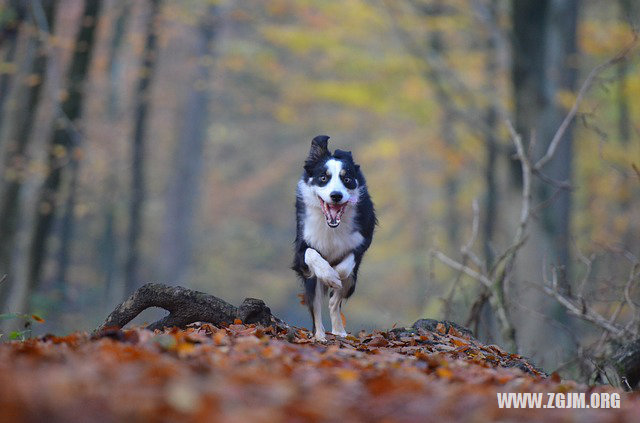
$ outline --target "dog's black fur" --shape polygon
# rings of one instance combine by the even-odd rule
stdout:
[[[314,305],[318,306],[316,286],[318,282],[324,283],[323,293],[327,291],[328,284],[316,276],[305,259],[308,249],[314,249],[335,270],[341,262],[353,263],[349,274],[343,269],[340,279],[342,283],[342,288],[332,287],[331,296],[338,295],[336,309],[340,312],[341,301],[351,296],[355,289],[358,271],[364,254],[371,244],[376,223],[374,206],[368,192],[365,178],[359,166],[354,162],[351,152],[338,150],[332,154],[327,147],[329,137],[323,135],[313,138],[309,155],[305,162],[303,172],[297,188],[296,205],[297,228],[295,243],[295,254],[293,268],[303,281],[305,301],[311,314],[316,338],[325,339],[316,330],[323,327],[321,322],[316,321],[319,314],[319,309],[314,314]],[[335,201],[339,196],[341,200],[348,196],[349,200],[341,204]],[[327,227],[320,223],[323,212]],[[339,170],[339,176],[331,175],[331,170]],[[327,187],[332,190],[329,195],[326,191]],[[344,215],[344,224],[339,225]],[[344,330],[340,325],[342,335]]]

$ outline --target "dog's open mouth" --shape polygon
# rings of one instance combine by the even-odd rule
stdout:
[[[322,198],[318,197],[321,203],[323,212],[328,225],[333,228],[337,227],[340,224],[341,218],[347,206],[348,202],[341,204],[329,204],[322,200]]]

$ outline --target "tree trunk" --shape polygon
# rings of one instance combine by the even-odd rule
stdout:
[[[513,70],[512,75],[516,108],[515,113],[516,128],[525,140],[532,141],[531,136],[535,136],[533,159],[543,155],[567,112],[558,102],[559,93],[575,91],[577,72],[576,58],[577,50],[576,42],[578,5],[577,0],[527,0],[513,2]],[[542,211],[542,230],[551,250],[551,265],[563,267],[568,275],[570,242],[571,192],[563,189],[556,193],[557,188],[538,180],[533,187],[534,201],[540,203],[554,196],[555,200]],[[557,181],[570,182],[572,175],[572,125],[565,133],[553,159],[543,171],[548,176]],[[562,290],[569,289],[565,281],[560,281]]]
[[[574,91],[576,79],[576,39],[578,4],[576,0],[519,0],[512,2],[512,52],[513,60],[512,79],[515,104],[515,124],[517,130],[529,144],[534,161],[543,155],[568,111],[558,103],[559,93]],[[517,262],[519,281],[542,280],[542,264],[545,260],[549,265],[557,267],[560,275],[559,288],[568,292],[570,244],[571,192],[565,189],[560,190],[538,178],[534,178],[532,185],[533,207],[546,201],[550,202],[538,215],[540,219],[531,221],[528,240],[521,252],[522,259]],[[565,133],[552,161],[542,170],[548,177],[560,182],[571,182],[572,172],[572,126]],[[520,346],[526,351],[540,350],[539,340],[548,330],[547,324],[525,318],[519,322],[521,338],[527,345]],[[524,295],[524,306],[539,309],[547,305],[546,298],[521,283],[517,295]],[[545,352],[547,358],[557,360],[557,354],[569,354],[573,346],[564,338],[560,338],[552,345],[548,345]],[[518,161],[513,161],[514,171],[511,180],[516,182],[509,196],[520,196],[522,180]],[[557,320],[567,323],[566,311],[559,309],[547,312],[554,314]]]
[[[491,269],[494,260],[493,241],[497,217],[498,191],[496,177],[496,161],[498,153],[498,141],[496,135],[496,126],[498,114],[496,100],[492,100],[487,107],[484,120],[488,131],[486,135],[485,179],[486,192],[485,197],[482,230],[482,245],[486,268]],[[498,89],[495,78],[499,70],[497,54],[498,43],[495,34],[491,33],[488,37],[486,45],[487,53],[487,60],[485,70],[485,89],[487,93],[496,93]],[[496,1],[494,0],[488,6],[490,21],[487,25],[498,26],[498,18],[496,14]]]
[[[191,244],[194,215],[198,203],[200,179],[203,162],[203,153],[209,119],[210,83],[210,72],[213,65],[214,45],[220,22],[219,6],[214,4],[209,7],[199,26],[197,51],[198,59],[192,86],[187,97],[182,127],[178,137],[174,158],[174,172],[169,181],[166,208],[164,243],[162,243],[163,253],[163,276],[164,280],[180,281],[184,280],[191,254]]]
[[[150,86],[155,72],[157,57],[157,44],[156,23],[161,7],[161,0],[150,0],[150,12],[146,30],[146,39],[142,65],[140,70],[136,98],[135,127],[132,152],[132,171],[129,230],[128,239],[128,252],[125,267],[125,291],[128,295],[136,289],[137,281],[137,272],[139,257],[139,241],[142,230],[142,209],[145,198],[144,167],[144,159],[145,141],[147,129],[147,117],[149,108]]]
[[[60,230],[60,246],[58,254],[58,267],[55,279],[55,288],[59,296],[62,306],[67,305],[68,293],[68,288],[67,275],[70,262],[71,246],[72,246],[75,221],[75,212],[77,188],[80,166],[80,162],[78,154],[81,154],[77,145],[71,153],[71,160],[68,166],[68,190],[65,202],[65,207]]]
[[[114,121],[117,117],[121,101],[119,94],[119,89],[123,76],[123,67],[119,55],[123,43],[127,21],[129,19],[131,8],[131,3],[127,0],[120,0],[117,4],[118,14],[113,25],[113,36],[110,46],[108,63],[109,85],[109,92],[106,106],[108,118]]]
[[[444,193],[446,206],[445,226],[448,243],[451,248],[456,248],[460,243],[460,219],[457,201],[458,200],[459,182],[457,175],[457,171],[453,169],[445,169]],[[433,83],[437,100],[442,106],[442,115],[440,121],[440,133],[447,147],[454,151],[458,148],[455,133],[455,125],[453,113],[455,107],[450,98],[443,85],[444,81],[430,68],[430,78]],[[428,41],[429,46],[439,57],[445,52],[444,40],[440,30],[435,30],[430,33]],[[431,11],[432,16],[436,16],[442,13],[445,6],[441,1],[437,1],[434,7]]]
[[[87,77],[91,60],[99,9],[102,2],[98,0],[86,0],[83,14],[81,20],[81,27],[77,35],[75,47],[67,77],[67,95],[61,105],[62,114],[58,116],[50,143],[48,155],[48,174],[40,191],[37,203],[37,213],[34,231],[32,235],[29,254],[29,270],[26,294],[23,305],[23,309],[28,308],[28,299],[40,286],[46,251],[46,247],[59,201],[60,187],[63,173],[67,168],[78,134],[75,124],[81,116],[84,97],[84,87]]]
[[[631,128],[628,87],[628,60],[622,60],[617,66],[617,102],[618,134],[619,142],[624,146],[628,145],[632,137]],[[620,201],[621,214],[624,216],[631,216],[633,184],[635,184],[634,180],[627,175],[633,170],[627,168],[621,170],[622,180],[621,182],[623,195]],[[619,11],[620,21],[623,22],[628,19],[632,19],[634,15],[634,3],[630,0],[619,0]],[[637,230],[632,225],[626,232],[622,240],[625,248],[634,252]]]
[[[47,66],[47,51],[43,41],[37,33],[28,42],[25,75],[30,75],[31,84],[21,83],[18,88],[16,97],[24,102],[19,109],[15,111],[13,118],[14,125],[7,144],[4,166],[4,175],[0,192],[0,249],[0,275],[8,274],[8,280],[0,286],[0,310],[5,306],[11,287],[15,281],[12,270],[13,251],[16,249],[15,240],[19,222],[20,194],[26,174],[28,161],[26,155],[27,147],[30,141],[33,124],[40,99]],[[49,28],[53,27],[55,12],[55,1],[47,1],[43,3],[45,16]]]
[[[484,120],[487,130],[485,136],[486,153],[484,170],[485,184],[485,190],[484,210],[482,214],[481,233],[481,242],[485,265],[486,269],[491,269],[494,263],[494,239],[497,221],[499,221],[499,193],[496,174],[497,170],[498,147],[497,128],[498,110],[497,99],[491,99],[484,113]],[[495,77],[500,71],[498,56],[499,43],[496,32],[499,26],[496,0],[492,0],[487,6],[487,23],[489,34],[486,41],[487,59],[485,67],[485,91],[489,96],[500,91]],[[476,334],[491,342],[498,338],[499,331],[495,317],[485,294],[487,288],[480,286],[479,289],[477,318],[475,324]]]
[[[4,106],[9,92],[14,73],[9,71],[9,66],[15,69],[15,59],[18,43],[18,33],[24,19],[25,9],[18,0],[10,0],[5,13],[14,13],[13,18],[6,22],[1,29],[0,36],[0,47],[5,47],[4,56],[1,60],[7,68],[0,75],[0,145],[2,145],[2,136],[3,120],[5,116]]]
[[[542,88],[546,96],[539,126],[539,140],[540,148],[537,158],[543,155],[566,114],[568,110],[559,103],[558,97],[561,92],[575,92],[577,76],[577,28],[578,0],[550,0],[548,18],[549,23],[546,40],[545,83]],[[556,195],[556,199],[550,206],[543,209],[543,227],[551,241],[554,262],[550,263],[564,268],[564,273],[568,276],[570,272],[570,229],[572,194],[570,190],[562,189],[557,194],[554,193],[559,189],[543,182],[539,188],[539,202],[545,201]],[[557,181],[572,182],[573,158],[573,123],[565,133],[556,151],[554,158],[543,171],[550,177]],[[567,279],[558,283],[565,285],[560,285],[560,289],[569,290]]]

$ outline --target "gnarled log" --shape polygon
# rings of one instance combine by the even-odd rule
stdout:
[[[143,311],[152,307],[159,307],[169,311],[169,315],[147,326],[148,330],[162,329],[166,327],[178,327],[182,328],[191,323],[198,322],[205,322],[217,325],[233,323],[234,319],[239,319],[246,323],[256,323],[266,326],[273,325],[280,328],[288,329],[289,325],[271,314],[269,307],[261,299],[246,298],[240,306],[236,307],[212,295],[178,286],[170,286],[152,283],[148,283],[139,288],[125,301],[116,307],[96,331],[111,327],[123,327]]]

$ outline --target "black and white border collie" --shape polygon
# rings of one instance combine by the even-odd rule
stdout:
[[[312,317],[315,340],[325,341],[325,330],[322,322],[321,309],[324,297],[330,289],[329,309],[333,335],[347,336],[341,317],[342,300],[349,298],[355,290],[358,269],[365,252],[371,244],[376,220],[373,204],[367,190],[366,182],[359,165],[354,163],[351,152],[336,150],[332,155],[327,146],[329,136],[319,135],[312,140],[309,156],[305,162],[303,174],[297,185],[296,202],[297,229],[295,243],[295,255],[293,268],[304,281],[304,298]]]

